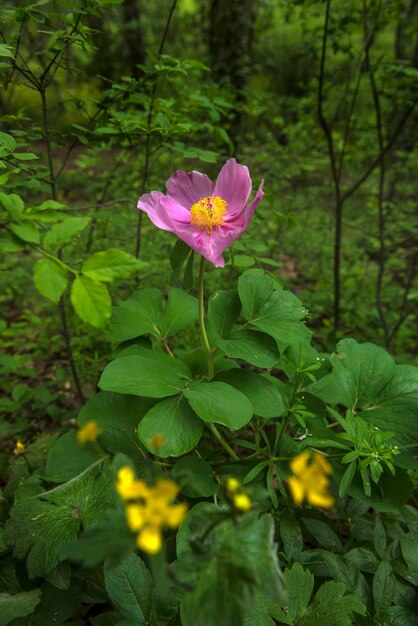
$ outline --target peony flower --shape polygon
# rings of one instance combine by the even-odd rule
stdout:
[[[179,238],[217,267],[224,267],[223,251],[243,233],[251,221],[256,207],[264,195],[261,184],[252,202],[247,204],[252,188],[252,181],[247,167],[237,163],[232,157],[224,164],[214,184],[206,175],[196,171],[189,172],[177,171],[166,183],[167,195],[155,190],[140,197],[137,207],[144,211],[158,228],[175,233]]]

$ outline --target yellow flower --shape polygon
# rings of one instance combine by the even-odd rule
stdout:
[[[95,421],[89,421],[77,431],[77,438],[80,444],[84,445],[88,442],[95,442],[101,432]]]
[[[149,554],[157,554],[161,550],[162,544],[162,534],[159,527],[149,526],[145,528],[138,534],[136,543],[137,543],[138,548]]]
[[[243,493],[240,493],[233,496],[233,503],[236,509],[240,510],[238,511],[246,512],[251,509],[252,505],[252,504],[251,500],[247,494]]]
[[[24,454],[26,448],[24,443],[20,441],[17,441],[14,449],[14,453],[15,455],[19,455]]]
[[[293,459],[290,463],[290,468],[293,475],[288,480],[289,487],[294,501],[297,505],[301,504],[305,498],[311,505],[323,508],[331,508],[334,504],[334,499],[328,490],[329,484],[329,480],[328,475],[332,474],[332,469],[330,465],[323,455],[317,453],[312,456],[308,451],[304,451]]]
[[[164,434],[160,433],[157,433],[151,438],[149,442],[150,446],[151,447],[158,451],[164,444],[165,442],[165,438]]]
[[[228,477],[225,484],[227,494],[235,509],[241,512],[246,512],[251,509],[252,505],[251,499],[244,491],[240,481],[236,478],[232,477]]]
[[[233,494],[234,493],[238,491],[238,490],[241,486],[241,484],[238,479],[237,479],[233,477],[229,477],[226,481],[226,488],[228,492]]]
[[[141,480],[137,480],[131,467],[125,466],[118,470],[116,487],[120,497],[124,500],[128,500],[147,497],[149,491],[145,482]]]
[[[188,508],[186,503],[172,503],[179,491],[179,487],[174,481],[167,479],[159,479],[153,487],[148,487],[144,481],[136,479],[132,468],[125,466],[118,471],[116,487],[119,494],[123,500],[129,500],[126,506],[126,517],[129,528],[137,534],[136,544],[140,549],[150,554],[156,554],[162,548],[162,532],[164,528],[177,528],[185,518]]]

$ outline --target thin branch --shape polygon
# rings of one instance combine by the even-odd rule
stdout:
[[[154,111],[158,78],[155,77],[151,93],[150,101],[147,119],[147,129],[148,133],[146,137],[145,150],[145,157],[142,181],[140,192],[140,196],[144,194],[148,183],[151,140],[151,124]],[[163,52],[167,36],[171,22],[177,2],[177,0],[173,0],[169,12],[160,44],[157,57],[160,58]],[[143,212],[139,210],[138,216],[136,236],[135,253],[136,258],[140,257],[142,221]]]

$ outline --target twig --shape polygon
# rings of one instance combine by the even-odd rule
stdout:
[[[151,126],[155,103],[157,88],[158,77],[156,75],[152,88],[148,113],[147,120],[147,131],[145,147],[145,157],[142,181],[140,195],[144,194],[147,186],[149,171],[149,166],[151,142]],[[157,56],[158,60],[161,56],[164,49],[166,39],[177,2],[177,0],[173,0],[169,12],[160,44]],[[138,216],[136,236],[135,253],[136,258],[140,257],[141,242],[142,220],[143,212],[139,210]]]

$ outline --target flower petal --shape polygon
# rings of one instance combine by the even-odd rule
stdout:
[[[250,177],[248,167],[238,164],[234,158],[230,158],[226,163],[221,170],[215,183],[215,187],[213,193],[213,197],[220,197],[227,202],[227,215],[233,215],[241,211],[246,204],[250,195],[252,187],[252,182]]]
[[[151,193],[145,194],[140,197],[137,206],[141,210],[148,214],[148,216],[153,223],[160,229],[168,231],[173,231],[173,227],[165,211],[161,206],[161,199],[166,197],[160,191],[152,191]]]
[[[191,216],[190,211],[179,203],[174,197],[170,196],[165,196],[163,194],[160,200],[160,204],[162,212],[166,215],[171,225],[174,232],[177,232],[177,226],[181,227],[185,225],[190,225],[191,220]]]
[[[196,171],[188,172],[182,171],[178,171],[167,181],[166,186],[169,196],[171,196],[182,206],[189,210],[193,204],[198,202],[201,198],[213,195],[214,185],[207,175],[201,173]]]

